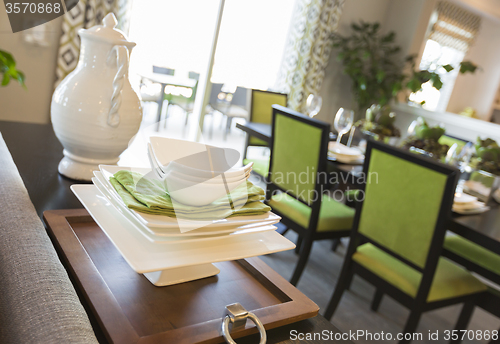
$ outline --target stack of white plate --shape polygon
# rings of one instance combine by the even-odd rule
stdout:
[[[452,209],[455,212],[459,214],[477,214],[482,213],[487,211],[491,208],[483,202],[478,201],[478,198],[464,193],[456,193],[454,199],[454,203]]]
[[[329,150],[328,154],[330,158],[332,158],[340,162],[348,164],[363,164],[364,160],[364,156],[360,149],[353,147],[348,147],[342,144],[331,141],[328,148]]]
[[[212,276],[221,271],[211,263],[240,259],[293,249],[295,245],[275,231],[275,225],[281,218],[272,212],[254,216],[239,216],[207,221],[181,219],[165,216],[142,213],[128,208],[110,182],[110,177],[120,170],[129,170],[153,176],[150,168],[137,168],[100,165],[100,171],[94,171],[93,185],[73,185],[72,190],[96,222],[107,235],[124,258],[135,271],[144,274],[155,286],[164,286]]]

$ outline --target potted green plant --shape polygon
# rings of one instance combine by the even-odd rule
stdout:
[[[471,160],[470,166],[477,170],[482,170],[488,172],[497,176],[500,176],[500,147],[496,141],[490,138],[483,140],[478,137],[475,147],[475,153]]]
[[[352,79],[352,87],[354,98],[360,114],[373,104],[384,106],[395,100],[400,91],[416,92],[422,89],[422,84],[431,81],[434,88],[441,89],[443,85],[440,76],[437,72],[441,67],[448,73],[454,69],[451,65],[438,66],[434,71],[416,70],[416,55],[411,55],[401,60],[400,55],[401,48],[394,43],[396,34],[392,32],[380,34],[380,23],[366,23],[362,21],[358,23],[351,23],[352,35],[346,36],[335,33],[332,38],[334,48],[338,49],[338,58],[342,64],[344,73]],[[473,72],[479,67],[469,61],[465,61],[460,64],[460,73]]]
[[[366,110],[366,117],[356,122],[354,126],[359,129],[364,133],[372,137],[377,140],[383,141],[387,141],[391,138],[398,138],[401,136],[398,128],[394,124],[396,118],[395,113],[391,111],[390,107],[387,105],[382,106],[378,104],[374,104]]]
[[[401,147],[419,153],[425,154],[438,160],[442,160],[446,155],[450,147],[448,145],[439,143],[439,139],[444,135],[445,129],[440,126],[430,127],[422,117],[419,117],[412,133],[402,142]]]
[[[25,81],[25,75],[20,71],[16,68],[16,63],[12,55],[6,51],[0,50],[0,60],[1,86],[6,86],[10,83],[11,79],[18,81],[20,85],[26,88]]]

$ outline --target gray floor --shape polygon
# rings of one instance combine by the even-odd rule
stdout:
[[[345,293],[331,322],[344,332],[364,330],[373,334],[383,332],[395,335],[402,331],[409,312],[403,307],[387,296],[382,301],[379,311],[375,313],[370,310],[370,304],[375,288],[356,276],[350,290]],[[347,241],[334,254],[331,250],[331,241],[327,240],[315,243],[307,266],[297,287],[320,307],[320,313],[323,313],[332,293],[342,265],[344,252]],[[423,317],[417,331],[423,335],[423,340],[414,343],[447,343],[443,338],[444,332],[453,328],[461,309],[459,305],[427,313]],[[225,141],[222,134],[223,124],[221,116],[215,116],[213,136],[209,140],[206,134],[207,143],[239,149],[243,149],[245,135],[234,127]],[[265,262],[285,278],[289,280],[298,258],[292,250],[262,257]],[[152,128],[149,134],[183,138],[184,129],[184,114],[174,108],[167,122],[166,130],[162,129],[159,134]],[[481,310],[476,308],[469,330],[498,330],[500,326],[500,320]],[[154,127],[156,108],[148,109],[150,113],[145,115],[144,126]],[[429,331],[434,332],[439,331],[439,340],[428,340]],[[290,230],[285,236],[295,242],[296,234]],[[484,340],[467,340],[463,343],[488,343]],[[360,340],[356,343],[370,343],[375,341]],[[208,118],[207,125],[212,120]]]
[[[331,322],[344,332],[363,330],[373,333],[378,333],[382,331],[395,335],[400,332],[403,328],[409,313],[407,309],[397,303],[389,297],[385,296],[377,313],[370,311],[370,303],[375,289],[359,277],[355,277],[350,291],[346,291],[337,310]],[[322,314],[331,296],[342,265],[344,252],[348,241],[344,240],[343,246],[339,247],[336,253],[331,251],[331,240],[314,242],[313,249],[307,266],[297,287],[320,307],[320,313]],[[420,343],[446,343],[443,338],[444,330],[449,330],[453,328],[462,306],[454,306],[424,314],[417,332],[422,333],[424,339]],[[285,278],[289,279],[299,257],[292,250],[262,257],[265,262]],[[497,330],[500,326],[500,319],[496,318],[480,309],[476,309],[469,327],[472,330]],[[439,331],[441,338],[437,341],[427,339],[429,331],[434,332]],[[296,234],[289,230],[286,237],[295,242]],[[464,343],[488,343],[484,340],[464,341]],[[371,343],[371,341],[360,340],[356,343]]]

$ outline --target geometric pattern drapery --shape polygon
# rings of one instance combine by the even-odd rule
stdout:
[[[440,45],[456,49],[465,53],[472,44],[480,28],[481,20],[480,16],[455,4],[448,1],[439,1],[436,8],[434,18],[434,22],[430,31],[429,38],[440,43]]]
[[[95,25],[101,24],[103,17],[109,13],[113,12],[118,20],[117,28],[124,32],[128,32],[130,14],[131,0],[79,0],[76,6],[63,16],[62,29],[63,33],[60,39],[60,43],[57,56],[56,77],[55,87],[76,67],[79,58],[80,44],[80,38],[77,31],[82,28],[87,29]]]
[[[331,35],[337,29],[345,0],[297,0],[288,35],[277,81],[276,89],[288,94],[288,106],[294,110],[303,112],[308,94],[318,94],[322,83],[332,47]]]

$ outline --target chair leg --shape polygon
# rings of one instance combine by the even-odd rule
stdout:
[[[295,251],[295,254],[299,254],[301,249],[303,239],[302,236],[299,235],[297,239]]]
[[[250,136],[247,133],[246,136],[246,142],[243,154],[243,158],[242,160],[246,159],[247,158],[247,154],[249,143]]]
[[[224,140],[228,139],[227,138],[228,133],[229,134],[232,122],[232,117],[227,117],[226,128],[224,134]]]
[[[336,251],[338,247],[341,242],[340,239],[334,239],[332,243],[332,247],[331,248],[332,252],[336,252]]]
[[[347,288],[352,280],[353,275],[350,258],[346,258],[343,265],[342,270],[336,285],[335,289],[326,309],[324,316],[327,320],[331,320],[332,317],[335,312],[338,305],[344,292]]]
[[[171,103],[170,105],[170,102],[167,102],[167,106],[165,110],[165,117],[164,124],[164,128],[167,128],[167,123],[168,115]]]
[[[455,329],[459,331],[458,334],[462,330],[466,330],[467,328],[473,313],[475,305],[474,302],[470,301],[464,303],[463,307],[456,324]],[[456,340],[450,340],[450,343],[458,344],[462,342],[460,334]]]
[[[351,288],[352,283],[354,276],[354,274],[351,274],[349,277],[349,279],[346,284],[346,290],[350,290]]]
[[[371,308],[372,311],[377,312],[381,302],[384,294],[381,290],[377,288],[375,292],[374,297],[372,301]]]
[[[399,341],[399,344],[403,344],[410,343],[411,339],[410,338],[406,338],[406,336],[410,337],[410,334],[412,337],[414,333],[415,333],[419,323],[422,313],[420,310],[412,310],[410,313],[409,317],[406,324],[403,332],[405,338]]]
[[[290,283],[295,286],[296,286],[307,263],[309,257],[313,242],[313,238],[312,235],[308,235],[310,236],[306,236],[305,240],[301,243],[299,260],[296,267],[290,280]]]

